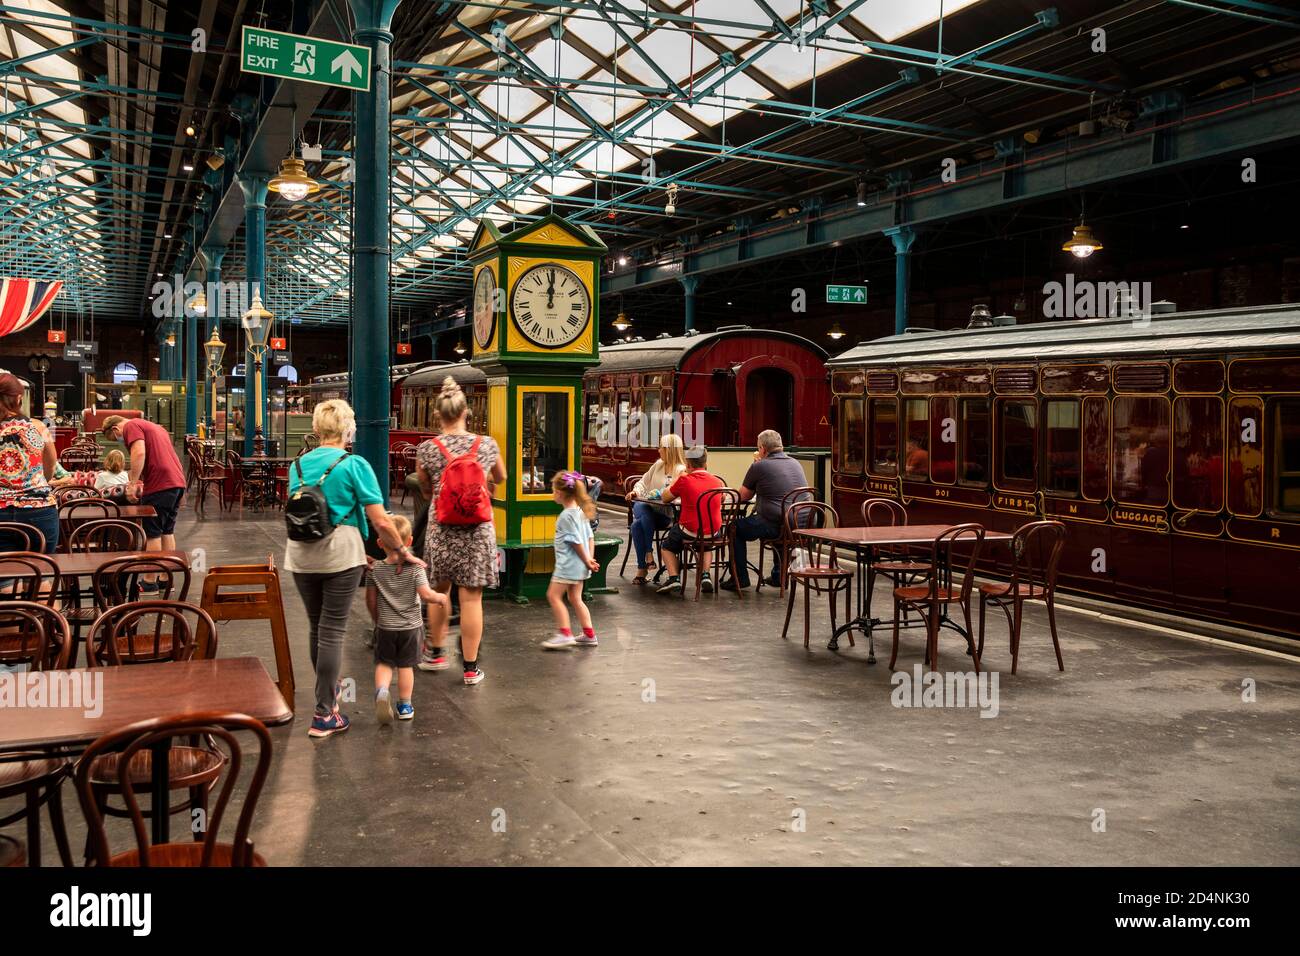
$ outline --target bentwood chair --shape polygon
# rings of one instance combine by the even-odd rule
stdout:
[[[802,501],[791,504],[785,513],[784,523],[790,535],[790,557],[795,547],[806,548],[809,560],[806,566],[797,570],[791,568],[787,557],[785,580],[790,594],[781,639],[786,638],[798,587],[804,587],[804,648],[809,648],[810,630],[810,602],[813,594],[828,596],[832,634],[837,628],[836,604],[839,593],[843,591],[846,622],[851,618],[851,591],[854,571],[839,566],[836,548],[824,542],[801,535],[801,529],[820,528],[835,528],[839,526],[838,514],[832,506],[818,501]],[[848,632],[851,647],[855,644],[851,628]]]
[[[206,497],[210,489],[216,488],[218,510],[221,511],[226,481],[226,469],[220,464],[210,458],[191,452],[192,471],[198,486],[198,492],[195,504],[197,513],[205,518],[205,509]]]
[[[130,521],[108,518],[82,522],[72,531],[67,544],[68,553],[98,553],[143,550],[146,543],[145,535],[142,527]]]
[[[43,553],[45,549],[45,539],[40,530],[32,526],[13,522],[0,522],[0,552],[11,551],[19,551]]]
[[[912,583],[931,570],[932,566],[928,560],[914,554],[910,546],[884,546],[875,552],[879,556],[868,565],[867,582],[868,607],[874,595],[875,580],[879,576],[886,576],[894,588]],[[885,498],[872,498],[864,501],[861,506],[864,527],[902,527],[907,525],[909,520],[905,507],[896,500]]]
[[[150,595],[150,599],[186,602],[191,582],[191,571],[186,562],[173,556],[158,554],[150,557],[125,556],[109,560],[97,570],[92,579],[92,588],[98,615],[114,607],[139,601],[141,597],[141,576],[152,579],[158,590]]]
[[[120,517],[120,506],[115,502],[104,498],[90,497],[60,503],[58,507],[58,514],[60,525],[61,550],[68,552],[72,533],[79,524],[96,519],[116,519]]]
[[[40,807],[45,804],[61,862],[65,867],[72,865],[62,806],[61,789],[69,768],[68,760],[39,751],[10,756],[0,763],[0,802],[20,796],[24,801],[22,809],[0,817],[0,828],[25,819],[27,840],[26,863],[31,867],[41,866]],[[67,668],[73,640],[67,622],[58,611],[46,604],[29,601],[12,600],[0,602],[0,663],[7,667],[39,671]]]
[[[62,575],[55,560],[44,553],[25,551],[4,553],[0,561],[13,567],[14,571],[0,575],[0,604],[12,601],[36,601],[53,607],[61,596]]]
[[[101,866],[126,867],[227,867],[266,866],[265,860],[255,852],[250,833],[256,806],[268,774],[272,749],[270,734],[262,723],[244,714],[212,712],[146,720],[105,735],[91,744],[75,768],[75,784],[88,829],[88,858]],[[153,845],[136,794],[148,787],[147,769],[155,747],[178,738],[207,740],[220,760],[213,773],[204,773],[200,785],[206,799],[211,792],[218,797],[208,814],[200,840]],[[123,796],[126,807],[120,814],[131,819],[136,848],[113,854],[108,842],[103,801],[107,786]],[[231,807],[231,798],[248,763],[235,731],[247,731],[255,737],[258,747],[230,843],[218,841],[221,825]],[[170,753],[191,748],[171,746]],[[141,767],[145,769],[143,786],[139,783]]]
[[[622,481],[622,491],[623,499],[627,507],[627,520],[628,542],[620,568],[620,577],[624,576],[628,560],[634,549],[631,537],[631,530],[634,523],[634,507],[637,502],[630,499],[637,484],[642,479],[644,475],[630,475]],[[662,569],[663,565],[661,546],[662,538],[668,528],[661,529],[656,526],[652,538],[653,559],[657,569]]]
[[[893,645],[889,667],[894,668],[898,652],[900,615],[908,610],[915,610],[926,624],[927,638],[926,660],[932,670],[938,670],[938,637],[944,613],[949,605],[958,604],[963,614],[967,644],[974,661],[975,673],[979,673],[979,654],[971,635],[971,600],[976,566],[985,535],[984,527],[976,523],[964,523],[947,528],[936,536],[931,548],[931,569],[922,583],[894,587]]]
[[[690,568],[696,570],[694,600],[698,601],[702,588],[704,573],[720,561],[729,566],[734,578],[734,549],[731,545],[735,517],[742,511],[738,490],[729,488],[713,488],[700,495],[696,503],[697,533],[689,533],[683,528],[684,540],[680,571],[684,587]],[[721,519],[714,522],[713,513],[717,509]],[[718,591],[716,584],[720,582],[720,574],[715,582],[714,594]]]
[[[1041,520],[1025,524],[1014,533],[1011,543],[1013,560],[1011,578],[1006,582],[987,582],[979,585],[979,628],[978,653],[983,655],[986,606],[990,604],[1001,609],[1008,618],[1013,676],[1017,670],[1024,602],[1031,600],[1043,600],[1046,606],[1050,630],[1059,670],[1064,669],[1055,619],[1054,600],[1058,569],[1066,537],[1066,527],[1061,521]]]
[[[764,557],[767,550],[772,551],[773,570],[778,573],[780,581],[780,593],[784,598],[787,585],[786,571],[794,544],[794,539],[784,518],[790,506],[798,502],[815,501],[817,489],[805,486],[793,489],[782,497],[780,504],[780,511],[782,516],[781,533],[776,539],[760,539],[758,559],[756,593],[760,592],[765,583],[764,574]]]
[[[104,612],[92,626],[87,643],[91,666],[147,665],[192,659],[197,649],[206,645],[208,657],[216,656],[216,624],[203,608],[180,601],[152,600],[119,605]],[[152,784],[152,750],[128,754],[87,751],[77,766],[78,787],[84,811],[88,795],[81,789],[83,777],[97,813],[101,816],[150,816],[160,808],[151,807],[143,814],[135,803],[135,792],[148,792]],[[185,746],[171,746],[168,751],[168,791],[186,791],[188,799],[161,809],[170,814],[207,811],[208,792],[221,773],[227,758],[208,738],[196,733]],[[88,836],[86,851],[87,865],[109,859],[96,845],[93,829]],[[112,806],[108,800],[116,795],[125,798],[126,809]],[[129,762],[129,770],[123,770],[124,762]],[[192,627],[188,617],[197,619]]]

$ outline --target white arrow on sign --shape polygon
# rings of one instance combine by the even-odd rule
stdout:
[[[331,73],[339,72],[342,82],[351,82],[353,75],[362,73],[362,66],[350,50],[343,50],[331,63]]]

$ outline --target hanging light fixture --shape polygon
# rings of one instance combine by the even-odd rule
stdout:
[[[201,289],[190,303],[190,308],[196,315],[206,315],[207,307],[206,297]]]
[[[268,188],[290,202],[299,201],[319,191],[321,186],[306,173],[304,161],[290,155],[282,161],[278,174],[269,181]]]
[[[828,337],[837,341],[846,334],[842,329],[837,321],[835,321],[827,333]]]
[[[621,308],[613,323],[613,327],[618,331],[623,332],[630,328],[632,324],[631,320],[627,318]]]
[[[1097,240],[1089,226],[1081,220],[1079,225],[1074,228],[1071,238],[1062,246],[1062,250],[1069,252],[1077,258],[1084,259],[1103,249],[1103,245]]]
[[[864,178],[859,177],[856,187],[856,206],[863,207],[867,205],[867,185]]]
[[[458,341],[454,349],[455,353],[458,355],[464,355],[467,350],[465,345],[463,339]]]
[[[174,347],[176,344],[176,335],[174,331],[169,331],[165,339],[165,344],[170,347]]]

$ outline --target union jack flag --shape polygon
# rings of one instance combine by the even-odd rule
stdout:
[[[51,306],[62,287],[62,280],[45,280],[7,277],[0,280],[0,337],[19,331],[32,324]]]

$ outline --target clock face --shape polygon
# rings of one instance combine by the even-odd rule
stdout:
[[[557,264],[544,264],[527,270],[515,284],[511,298],[511,308],[517,328],[533,343],[546,348],[557,348],[569,344],[579,337],[590,321],[591,311],[590,297],[581,279],[571,270]]]
[[[491,267],[485,267],[480,272],[474,284],[473,307],[473,319],[475,339],[480,348],[486,348],[491,340],[495,319],[495,294],[496,290],[495,277]]]

